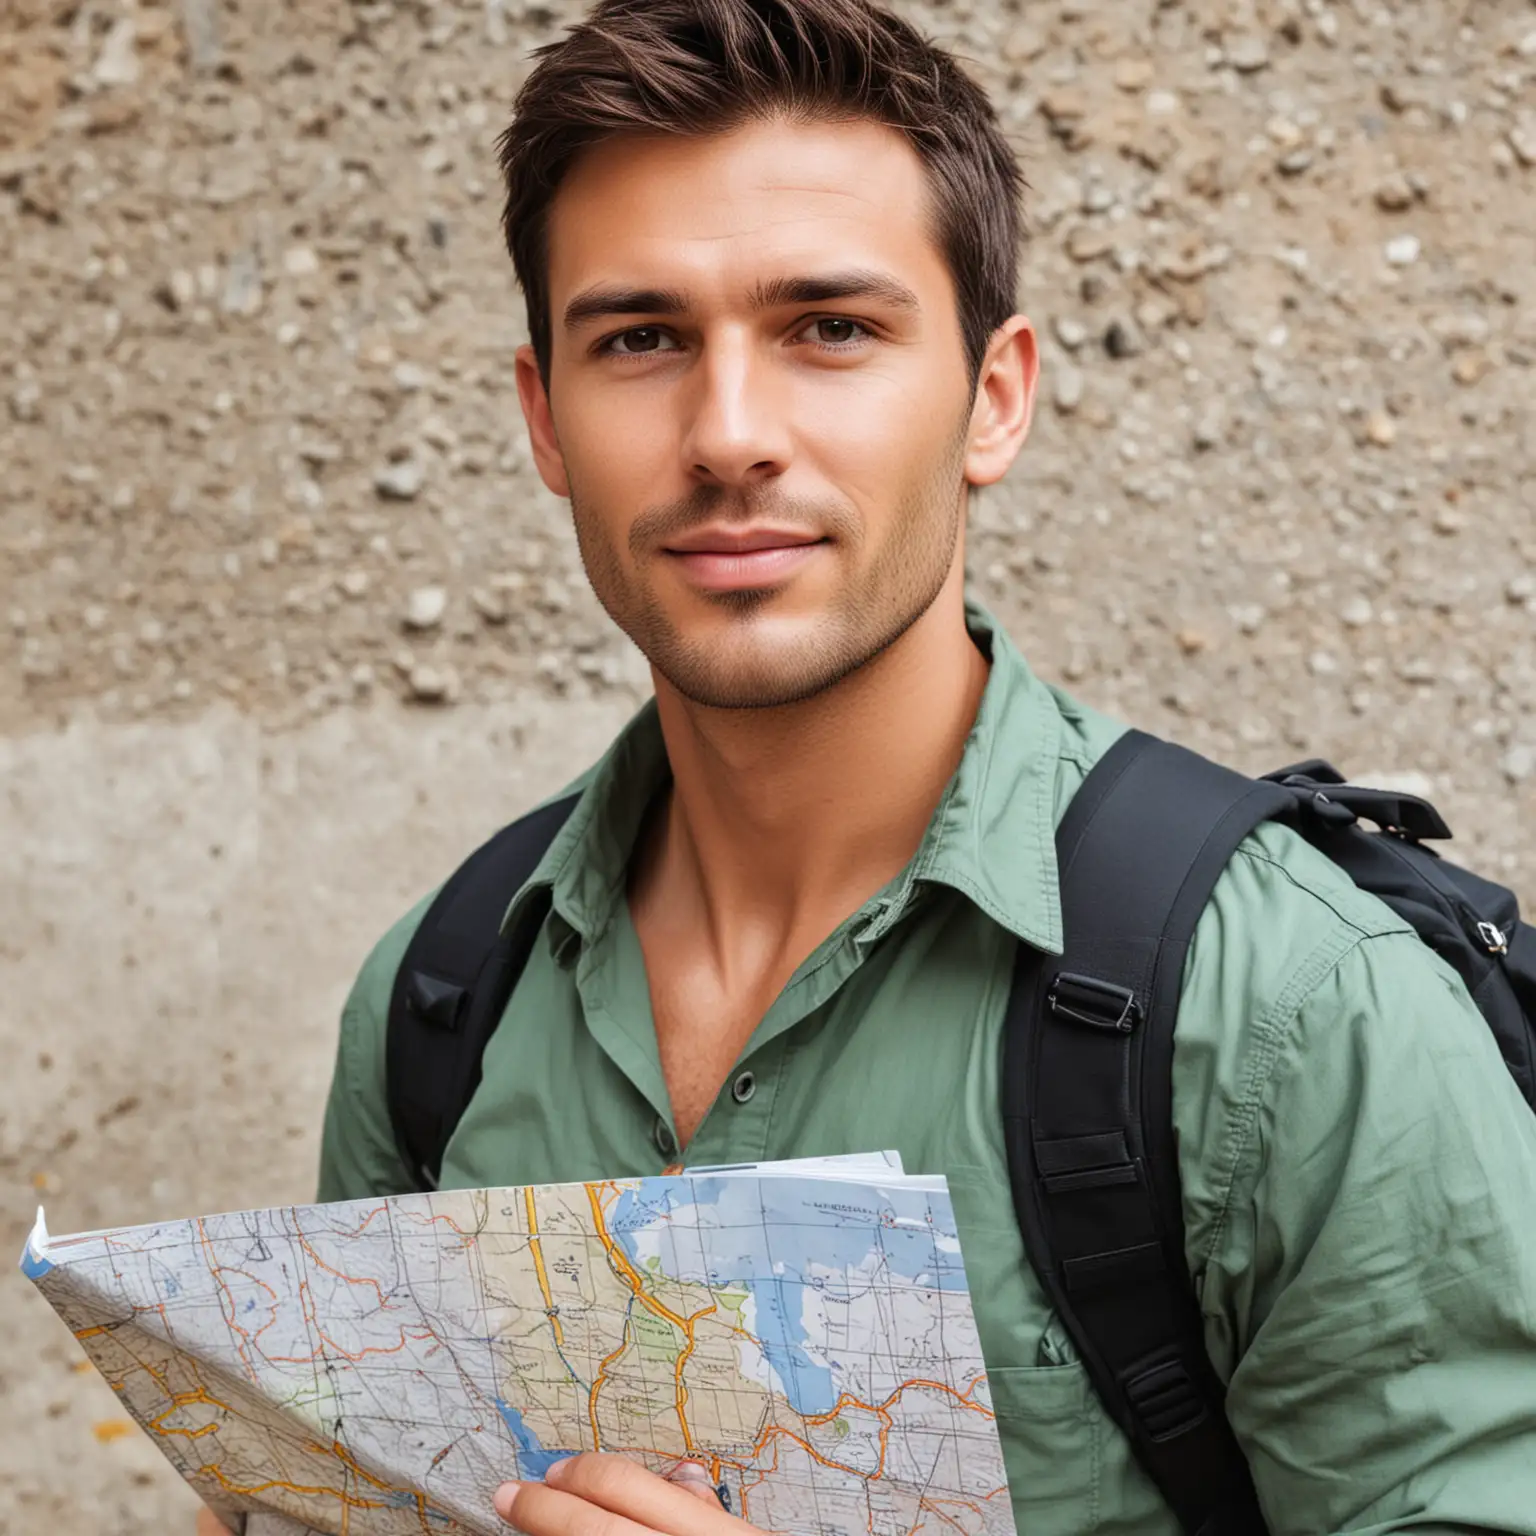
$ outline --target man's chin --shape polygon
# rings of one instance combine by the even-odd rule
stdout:
[[[702,642],[660,648],[647,654],[654,670],[680,697],[699,707],[726,710],[765,710],[789,707],[813,699],[837,685],[861,663],[857,657],[851,660],[832,646],[803,640],[797,645],[740,643],[734,644],[728,641]]]

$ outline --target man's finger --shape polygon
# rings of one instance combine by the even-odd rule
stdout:
[[[523,1484],[497,1492],[497,1511],[508,1518],[502,1507],[503,1494],[516,1493],[510,1523],[529,1532],[528,1518],[542,1522],[532,1536],[633,1536],[636,1529],[664,1532],[669,1536],[738,1536],[743,1524],[725,1513],[711,1491],[707,1499],[685,1481],[673,1482],[652,1473],[624,1456],[588,1453],[555,1464],[546,1475],[546,1485]],[[572,1498],[587,1508],[589,1518],[601,1510],[630,1529],[622,1531],[589,1519],[576,1526],[565,1523],[576,1516],[548,1499],[554,1492]]]
[[[714,1496],[706,1501],[681,1479],[675,1481],[655,1475],[625,1456],[587,1452],[564,1461],[549,1469],[551,1480],[559,1490],[577,1495],[595,1505],[672,1536],[723,1536],[741,1526],[725,1513]],[[674,1472],[690,1466],[707,1479],[698,1464],[683,1462]]]
[[[656,1532],[646,1526],[599,1507],[576,1495],[560,1491],[543,1482],[505,1483],[497,1490],[494,1501],[497,1514],[506,1523],[527,1536],[656,1536]]]
[[[717,1509],[721,1507],[719,1496],[715,1483],[705,1468],[697,1462],[685,1461],[678,1464],[666,1477],[669,1482]]]

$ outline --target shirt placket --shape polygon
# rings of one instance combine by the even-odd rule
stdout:
[[[684,1155],[678,1153],[675,1134],[668,1117],[657,1116],[657,1150],[662,1153],[671,1172],[679,1171],[684,1161],[691,1167],[765,1161],[774,1100],[780,1088],[786,1055],[783,1038],[754,1051],[749,1048],[735,1066],[699,1126]]]
[[[660,1063],[642,951],[626,910],[618,910],[576,963],[577,982],[588,1027],[600,1046],[651,1108],[650,1145],[657,1172],[676,1172],[680,1167],[758,1161],[765,1159],[774,1100],[780,1089],[793,1034],[829,1003],[862,962],[865,951],[913,901],[910,872],[850,918],[803,963],[762,1018],[686,1148],[681,1149]]]
[[[862,964],[870,932],[881,927],[890,898],[882,895],[844,924],[800,968],[762,1018],[687,1149],[686,1160],[691,1166],[767,1160],[773,1107],[795,1057],[794,1045]],[[667,1130],[675,1152],[675,1129],[668,1125]]]

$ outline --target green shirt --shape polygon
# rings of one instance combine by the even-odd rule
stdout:
[[[1197,1279],[1209,1352],[1229,1386],[1228,1407],[1274,1533],[1465,1529],[1536,1534],[1536,1126],[1460,981],[1393,914],[1287,829],[1267,824],[1240,848],[1203,916],[1188,963],[1177,1033],[1174,1092],[1190,1270]],[[999,1036],[1016,943],[1059,954],[1063,935],[1052,831],[1087,772],[1123,729],[1038,680],[986,613],[969,610],[970,631],[993,665],[962,759],[909,866],[807,957],[761,1021],[687,1151],[690,1163],[729,1163],[896,1148],[910,1171],[948,1175],[1021,1536],[1090,1531],[1174,1534],[1177,1525],[1095,1397],[1025,1258],[1011,1203],[999,1109]],[[477,1187],[656,1174],[677,1156],[641,952],[625,898],[625,865],[648,803],[669,772],[654,706],[644,708],[585,779],[582,798],[529,884],[549,887],[553,910],[484,1061],[483,1081],[445,1153],[443,1187]],[[379,942],[345,1006],[322,1152],[322,1200],[395,1193],[410,1186],[393,1144],[385,1098],[384,1035],[390,983],[425,901]],[[747,1070],[755,1091],[733,1095],[730,1082]]]

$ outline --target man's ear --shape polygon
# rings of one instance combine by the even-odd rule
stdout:
[[[1039,358],[1035,333],[1028,318],[1015,314],[993,333],[979,372],[965,456],[965,480],[972,486],[991,485],[1002,478],[1021,449],[1030,429],[1038,384]]]
[[[515,358],[515,373],[519,397],[529,435],[536,467],[545,486],[555,495],[569,499],[570,490],[562,453],[555,433],[548,393],[541,375],[533,346],[526,344],[518,348]]]

